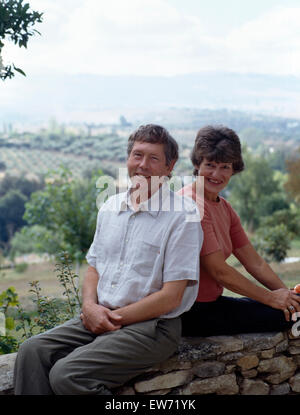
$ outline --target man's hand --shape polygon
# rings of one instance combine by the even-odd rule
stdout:
[[[270,293],[272,297],[272,300],[271,305],[273,308],[280,309],[284,312],[285,317],[286,321],[290,321],[292,314],[296,312],[300,312],[300,298],[297,294],[290,290],[288,289],[282,288],[273,291]]]
[[[85,328],[89,330],[95,334],[101,334],[108,331],[114,331],[119,329],[122,327],[121,323],[122,317],[116,313],[105,307],[97,304],[87,304],[83,306],[83,308],[80,317]]]

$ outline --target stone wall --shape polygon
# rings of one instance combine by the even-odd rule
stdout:
[[[113,392],[118,395],[154,395],[201,395],[206,394],[229,395],[277,395],[300,394],[300,337],[293,337],[290,333],[279,333],[245,334],[230,336],[218,336],[202,338],[183,338],[177,354],[166,361],[132,380],[122,387]],[[14,361],[16,354],[0,356],[0,394],[12,394],[12,382]]]

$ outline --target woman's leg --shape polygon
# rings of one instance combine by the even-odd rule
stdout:
[[[239,298],[220,296],[216,301],[205,303],[196,302],[189,312],[185,313],[182,317],[183,331],[183,336],[200,336],[229,335],[243,333],[282,331],[289,329],[294,323],[293,321],[287,322],[282,311],[273,308],[248,298],[243,297]]]

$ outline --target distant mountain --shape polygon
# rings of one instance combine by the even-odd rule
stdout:
[[[292,76],[278,76],[228,73],[219,73],[215,72],[183,75],[168,77],[119,76],[77,75],[59,75],[55,74],[39,76],[29,74],[27,79],[18,84],[17,78],[6,82],[16,83],[16,88],[11,90],[11,95],[1,99],[1,85],[0,89],[0,123],[5,122],[27,121],[38,122],[54,117],[61,122],[98,122],[118,120],[121,113],[125,116],[128,121],[137,122],[143,118],[146,113],[153,113],[157,114],[171,108],[185,108],[224,109],[246,111],[258,114],[269,114],[300,118],[300,78]]]

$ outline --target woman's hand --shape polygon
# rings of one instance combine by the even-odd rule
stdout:
[[[96,304],[89,303],[84,305],[81,313],[80,317],[85,328],[95,334],[101,334],[108,331],[114,331],[119,329],[123,326],[119,323],[121,323],[122,317],[115,312],[113,312],[109,309],[103,306]]]
[[[300,297],[296,293],[289,289],[281,288],[270,292],[271,303],[270,304],[273,308],[280,309],[284,312],[285,317],[286,321],[290,320],[292,315],[296,312],[300,312]]]

